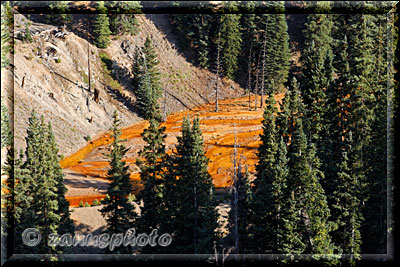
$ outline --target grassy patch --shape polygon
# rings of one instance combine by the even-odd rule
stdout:
[[[100,60],[101,58],[101,63],[104,75],[104,82],[109,86],[115,90],[118,90],[121,94],[123,89],[122,87],[119,83],[117,79],[112,73],[112,67],[113,63],[108,54],[104,52],[100,52],[99,54]]]
[[[82,70],[80,72],[79,70],[80,76],[81,74],[82,79],[85,84],[89,84],[89,79],[85,72]]]

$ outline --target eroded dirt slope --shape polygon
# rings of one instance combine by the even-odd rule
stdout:
[[[206,70],[200,69],[187,62],[185,58],[177,52],[170,40],[174,39],[170,32],[165,35],[153,22],[155,14],[149,18],[145,15],[138,15],[140,33],[135,36],[127,36],[113,37],[110,46],[105,49],[99,49],[87,41],[85,34],[87,23],[86,15],[75,15],[73,22],[73,31],[66,30],[60,37],[61,30],[54,26],[32,21],[20,14],[15,15],[15,52],[12,66],[2,69],[2,94],[13,118],[16,149],[24,148],[27,122],[33,108],[38,114],[44,115],[46,122],[51,121],[60,153],[67,156],[87,144],[86,138],[95,139],[110,128],[113,109],[119,112],[124,127],[143,120],[135,112],[134,103],[135,99],[132,86],[132,72],[133,52],[136,46],[142,46],[147,36],[151,37],[160,62],[159,66],[162,73],[162,84],[166,92],[166,110],[168,114],[195,107],[212,101],[212,93],[214,89],[212,85],[213,74]],[[233,82],[223,79],[220,94],[222,98],[233,98],[243,95],[243,89]],[[29,24],[33,41],[29,43],[20,40],[17,34],[25,32],[25,24]],[[88,58],[90,58],[91,86],[89,91],[89,78]],[[94,89],[99,90],[99,101],[94,100]],[[108,68],[100,55],[108,57]],[[160,104],[163,108],[164,99],[160,99]]]

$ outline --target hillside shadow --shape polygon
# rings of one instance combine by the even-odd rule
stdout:
[[[172,48],[177,50],[177,52],[184,56],[186,60],[195,66],[199,68],[199,63],[194,49],[189,47],[184,50],[182,43],[186,40],[183,40],[176,35],[173,31],[167,14],[145,14],[146,18],[153,22],[157,29],[164,34],[166,39],[171,43]]]
[[[136,107],[133,103],[134,103],[134,100],[130,97],[123,94],[118,90],[113,88],[110,86],[100,81],[99,81],[104,87],[108,94],[114,99],[118,101],[123,104],[126,108],[130,110],[131,112],[138,113],[138,111]]]

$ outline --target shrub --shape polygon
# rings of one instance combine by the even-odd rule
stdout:
[[[92,204],[92,206],[96,206],[100,205],[100,202],[96,199],[95,199]]]
[[[130,195],[129,193],[128,200],[130,202],[135,201],[136,200],[136,196],[132,193]]]
[[[90,135],[88,135],[83,138],[85,139],[88,143],[91,139]]]
[[[61,59],[59,58],[57,58],[56,63],[61,63]]]
[[[79,207],[83,207],[83,202],[82,199],[79,203]]]
[[[86,207],[90,207],[90,204],[87,202],[86,201],[84,206]]]

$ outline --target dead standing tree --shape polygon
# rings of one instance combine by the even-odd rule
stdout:
[[[233,166],[233,170],[232,181],[233,179],[232,188],[232,203],[230,217],[230,231],[232,236],[233,244],[235,249],[235,253],[242,253],[241,249],[243,241],[241,239],[241,234],[239,231],[239,224],[244,222],[242,221],[243,217],[243,212],[240,207],[242,207],[244,203],[240,203],[246,198],[243,195],[244,191],[243,193],[242,187],[245,182],[247,182],[243,180],[247,177],[242,173],[242,162],[247,160],[243,155],[238,155],[237,149],[239,146],[237,141],[236,126],[235,128],[235,132],[234,151],[232,157]],[[246,168],[247,171],[247,165]]]
[[[263,98],[264,94],[265,75],[265,71],[266,55],[266,34],[264,30],[263,52],[262,67],[262,72],[261,89],[261,99],[260,108],[263,108],[264,100]]]
[[[219,83],[221,66],[220,53],[220,48],[221,50],[220,43],[220,31],[218,34],[217,46],[217,50],[216,67],[216,73],[214,83],[215,81],[215,112],[218,112],[219,110],[219,102],[218,104],[219,96]]]
[[[253,43],[251,42],[249,53],[248,64],[248,83],[247,87],[249,99],[249,110],[251,110],[251,66],[252,64],[251,59],[252,47]]]

